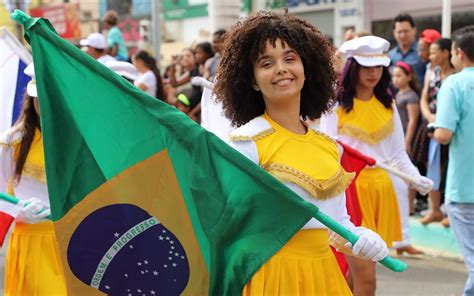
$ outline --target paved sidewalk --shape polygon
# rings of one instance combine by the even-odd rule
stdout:
[[[444,258],[437,258],[426,255],[421,256],[407,256],[397,257],[408,264],[408,269],[402,273],[395,273],[380,265],[377,266],[377,296],[461,296],[467,277],[467,271],[463,262]]]
[[[462,260],[462,256],[456,239],[451,228],[446,228],[438,222],[431,223],[427,225],[420,224],[420,217],[410,217],[410,239],[413,245],[431,255],[435,257],[441,257]]]

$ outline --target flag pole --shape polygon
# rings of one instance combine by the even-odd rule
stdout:
[[[314,215],[314,219],[315,218],[331,230],[339,235],[348,241],[353,245],[356,243],[359,238],[356,234],[353,233],[349,230],[321,211],[315,206],[317,209]],[[398,272],[404,272],[407,268],[407,264],[397,259],[393,258],[389,256],[387,256],[379,262],[381,264],[393,271]]]
[[[383,163],[377,162],[376,162],[375,166],[380,168],[407,181],[411,183],[417,183],[417,181],[414,177],[403,172],[390,166]]]
[[[3,200],[9,203],[23,207],[27,205],[29,203],[26,203],[20,200],[15,197],[10,195],[3,192],[0,192],[0,200]],[[49,214],[46,218],[50,220],[51,220],[51,216]],[[43,212],[45,210],[41,210],[39,213]]]
[[[19,201],[20,200],[15,197],[2,192],[0,192],[0,200],[3,200],[9,203],[16,205],[18,205]]]

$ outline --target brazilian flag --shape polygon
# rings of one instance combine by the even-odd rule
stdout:
[[[71,295],[143,295],[239,295],[251,276],[292,237],[314,214],[317,209],[304,201],[282,184],[215,136],[203,129],[175,108],[149,96],[66,41],[61,39],[46,20],[32,18],[18,11],[12,16],[24,25],[26,38],[32,47],[39,98],[48,187],[54,225],[68,288]]]

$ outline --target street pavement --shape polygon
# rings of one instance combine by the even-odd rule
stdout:
[[[397,257],[408,264],[408,269],[402,273],[395,273],[380,265],[377,268],[377,296],[399,296],[403,295],[412,296],[461,296],[465,282],[467,278],[467,271],[464,263],[458,260],[439,258],[424,255],[419,257],[411,256],[407,256]]]
[[[380,265],[377,268],[377,296],[456,296],[460,296],[467,276],[467,272],[464,264],[458,260],[436,258],[425,255],[420,257],[398,257],[408,264],[409,268],[403,273],[395,273]],[[3,289],[4,267],[6,244],[0,251],[0,295],[3,295]]]

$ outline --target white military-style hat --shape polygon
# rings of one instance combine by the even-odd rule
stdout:
[[[105,49],[106,47],[106,42],[105,38],[102,34],[98,33],[90,33],[86,39],[84,39],[80,40],[80,45],[94,48],[99,49]]]
[[[387,52],[389,48],[390,44],[387,40],[376,36],[365,36],[363,37],[357,38],[347,41],[343,43],[339,50],[348,58],[352,57],[356,60],[358,64],[368,67],[381,66],[389,66],[390,62],[390,59]]]
[[[134,81],[138,78],[138,72],[136,68],[133,64],[127,62],[111,60],[104,65],[116,73],[124,77]]]
[[[34,65],[35,64],[31,63],[24,69],[24,74],[32,78],[31,79],[27,85],[27,94],[32,97],[36,97],[38,96],[37,91],[35,78]]]

